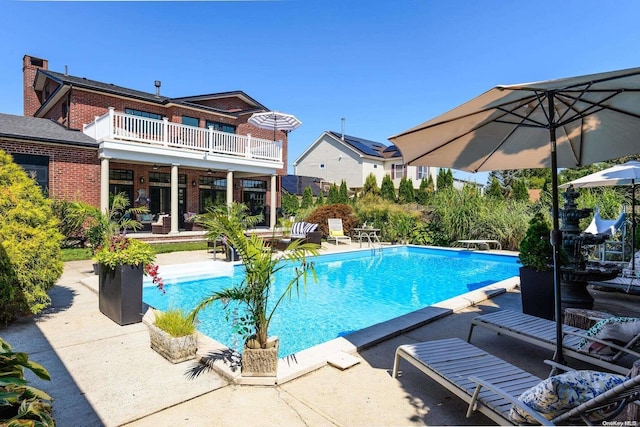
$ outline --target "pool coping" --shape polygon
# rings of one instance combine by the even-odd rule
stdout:
[[[225,345],[203,334],[198,331],[198,351],[197,356],[200,362],[229,381],[241,385],[273,385],[282,384],[326,366],[329,360],[338,357],[342,354],[355,355],[360,351],[444,317],[516,288],[519,283],[519,275],[506,279],[383,322],[368,327],[352,333],[344,337],[339,337],[279,359],[276,377],[242,377],[239,368],[233,367],[228,361],[228,355],[232,350]],[[171,267],[182,268],[186,265],[193,267],[199,264],[206,265],[210,274],[213,263],[224,271],[237,263],[207,262],[178,264],[165,267],[168,271]],[[98,276],[90,276],[79,281],[85,286],[97,293],[98,285]],[[143,318],[143,322],[148,325],[150,321],[149,312]],[[457,251],[467,249],[433,247],[433,248]],[[482,253],[505,255],[504,252],[482,251]],[[190,272],[194,273],[194,268],[190,268]]]
[[[355,332],[345,337],[339,337],[279,359],[276,377],[242,377],[239,368],[233,369],[224,356],[230,351],[228,347],[199,332],[198,338],[198,357],[203,364],[233,383],[241,385],[273,385],[282,384],[326,366],[329,360],[342,353],[354,355],[365,349],[456,312],[514,289],[519,283],[519,277],[515,276],[444,301],[368,327]]]

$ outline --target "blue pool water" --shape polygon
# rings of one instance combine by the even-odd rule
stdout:
[[[285,299],[274,315],[269,333],[280,337],[280,358],[335,338],[408,313],[519,274],[517,257],[501,255],[416,247],[385,248],[382,255],[374,255],[369,251],[314,256],[318,283],[309,278],[306,291],[299,298]],[[162,310],[172,307],[180,307],[190,311],[209,293],[240,282],[243,277],[243,266],[235,266],[230,276],[188,278],[183,281],[165,280],[166,295],[146,282],[143,294],[144,303]],[[206,335],[232,348],[239,349],[240,337],[232,332],[221,303],[217,302],[200,313],[198,329]],[[284,268],[275,283],[276,289],[272,295],[278,296],[293,275]]]

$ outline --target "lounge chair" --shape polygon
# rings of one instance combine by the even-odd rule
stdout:
[[[345,235],[344,232],[341,218],[329,218],[328,221],[329,234],[327,238],[327,242],[333,240],[336,245],[343,241],[350,244],[351,242],[351,238]]]
[[[400,360],[404,359],[464,401],[469,404],[467,418],[477,410],[500,425],[518,424],[509,416],[513,406],[519,407],[519,412],[544,425],[565,424],[578,422],[601,422],[610,420],[619,414],[629,402],[636,400],[640,391],[640,375],[633,377],[571,409],[564,409],[549,421],[531,407],[518,399],[523,393],[540,384],[541,379],[482,350],[457,338],[454,338],[399,346],[396,351],[392,374],[394,378],[398,376]]]
[[[501,310],[475,317],[472,321],[467,339],[469,343],[475,326],[480,326],[504,335],[512,337],[552,351],[556,350],[556,322],[522,313],[505,310]],[[640,359],[640,354],[630,349],[640,340],[640,333],[634,336],[623,347],[609,341],[587,335],[587,330],[566,325],[562,325],[563,335],[563,354],[572,358],[586,362],[599,367],[623,374],[630,369],[617,363],[626,355],[630,355]],[[588,349],[595,342],[613,350],[609,353],[589,353]]]

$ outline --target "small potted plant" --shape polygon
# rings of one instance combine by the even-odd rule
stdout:
[[[542,212],[538,212],[531,218],[526,234],[519,247],[519,259],[522,266],[520,270],[520,284],[523,313],[552,320],[554,319],[554,285],[553,264],[553,248],[550,242],[550,236],[551,228],[549,223]]]
[[[178,363],[195,358],[197,350],[197,336],[194,322],[189,313],[180,309],[170,309],[164,312],[156,310],[150,310],[154,318],[149,320],[148,325],[150,333],[150,347],[172,363]]]
[[[305,243],[301,240],[295,240],[290,243],[280,258],[273,257],[272,253],[265,240],[255,235],[247,236],[245,226],[248,208],[244,205],[235,203],[229,206],[220,206],[211,210],[203,216],[202,222],[212,235],[218,236],[223,235],[232,246],[236,248],[243,261],[245,273],[241,282],[211,294],[201,301],[192,312],[192,320],[196,317],[198,312],[218,301],[222,303],[222,309],[230,309],[230,302],[239,303],[243,312],[236,320],[235,328],[244,338],[244,347],[242,351],[242,376],[275,376],[277,372],[279,338],[269,336],[269,326],[276,310],[285,300],[298,293],[301,285],[306,286],[307,275],[312,274],[315,280],[315,271],[312,262],[307,261],[307,254],[317,255],[317,244]],[[281,295],[271,295],[276,272],[294,265],[292,277]]]
[[[152,263],[155,258],[155,253],[149,244],[138,240],[127,237],[123,234],[110,236],[105,244],[100,247],[94,255],[94,259],[99,265],[99,305],[100,311],[112,320],[120,325],[124,325],[141,322],[142,318],[142,284],[145,266]]]

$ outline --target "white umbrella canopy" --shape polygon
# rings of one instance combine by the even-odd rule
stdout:
[[[631,242],[631,252],[632,250],[631,261],[632,269],[635,270],[635,233],[636,227],[635,208],[636,204],[635,193],[636,186],[640,181],[640,162],[636,161],[630,161],[623,164],[619,164],[585,176],[559,186],[561,188],[565,188],[571,186],[575,188],[584,188],[608,186],[631,186],[632,194],[631,199],[632,203],[631,222],[632,233]]]
[[[556,361],[562,361],[562,339],[560,281],[560,248],[562,239],[559,231],[557,167],[572,168],[640,152],[640,68],[624,70],[532,83],[496,87],[469,101],[437,117],[389,138],[400,150],[406,162],[411,165],[448,167],[471,172],[507,169],[540,168],[550,167],[552,171],[553,207],[553,227],[556,329]]]
[[[607,186],[621,186],[632,185],[640,183],[640,162],[636,161],[630,161],[623,164],[619,164],[585,176],[559,186],[559,188],[565,188],[571,186],[575,188],[583,188]]]
[[[288,132],[298,128],[302,123],[294,115],[283,113],[276,111],[268,111],[270,112],[255,113],[248,119],[248,123],[260,128],[267,129],[273,129],[275,142],[276,131],[280,130]]]

